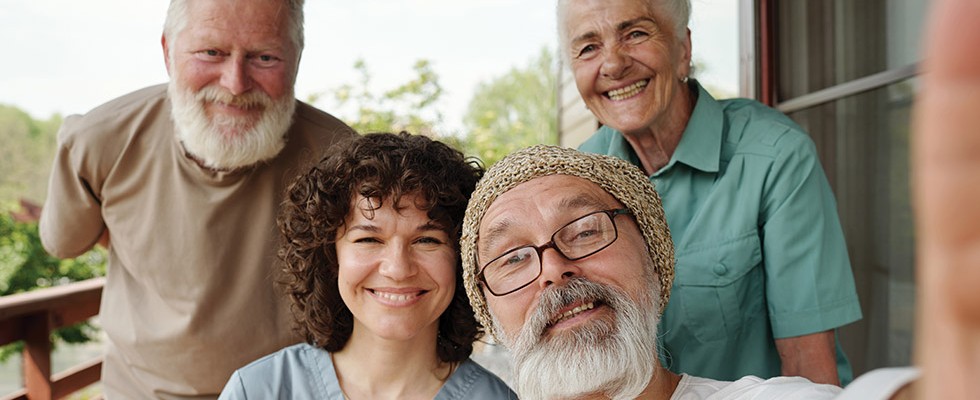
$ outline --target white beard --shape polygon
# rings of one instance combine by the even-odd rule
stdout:
[[[172,104],[172,116],[178,136],[186,151],[205,167],[220,170],[229,170],[249,166],[275,157],[285,146],[285,135],[291,124],[296,105],[292,90],[279,100],[273,100],[265,93],[254,91],[238,96],[234,96],[215,86],[206,86],[196,93],[178,87],[176,74],[168,85],[168,94]],[[232,117],[221,115],[210,118],[205,111],[205,104],[215,102],[247,107],[261,107],[263,111],[258,119],[247,117]]]
[[[601,395],[614,399],[634,399],[644,391],[651,381],[657,363],[656,338],[658,322],[656,296],[653,291],[638,304],[625,293],[618,289],[576,277],[566,285],[546,290],[541,296],[538,307],[515,338],[504,335],[513,354],[516,391],[521,399],[564,399]],[[586,299],[599,301],[615,310],[615,320],[596,319],[572,332],[566,332],[550,338],[541,337],[549,321],[563,307],[572,302]],[[493,318],[498,332],[502,332],[499,322]]]

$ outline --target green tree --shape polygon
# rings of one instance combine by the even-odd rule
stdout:
[[[463,141],[467,151],[478,156],[489,166],[510,152],[534,144],[557,144],[556,75],[557,68],[555,56],[546,46],[524,68],[513,68],[503,75],[479,84],[469,105],[463,121],[467,132]]]
[[[11,204],[22,198],[28,198],[37,201],[43,200],[46,193],[46,185],[55,151],[57,131],[61,123],[61,117],[56,115],[45,121],[36,120],[16,107],[0,105],[0,167],[0,203]]]
[[[384,92],[380,95],[375,95],[371,89],[372,76],[366,63],[362,60],[355,61],[354,68],[360,76],[356,83],[343,85],[331,91],[336,105],[328,109],[337,110],[338,116],[358,132],[384,132],[405,130],[412,133],[438,137],[435,127],[442,122],[443,115],[433,107],[444,92],[429,61],[423,59],[416,62],[413,67],[415,77],[405,83]],[[308,102],[315,104],[323,97],[324,93],[318,93],[309,97]]]
[[[60,260],[47,254],[41,244],[36,220],[27,211],[28,218],[18,221],[11,216],[19,199],[29,199],[39,203],[45,198],[48,178],[56,149],[56,135],[63,119],[56,114],[47,120],[36,120],[17,107],[0,105],[0,165],[0,212],[0,296],[4,296],[105,275],[105,249],[95,249],[75,259]],[[90,341],[97,331],[89,322],[57,330],[53,334],[54,343],[78,343]],[[0,347],[0,362],[22,350],[21,342]]]
[[[36,222],[20,222],[11,217],[9,207],[0,207],[0,296],[8,295],[92,278],[105,275],[106,253],[100,246],[77,258],[61,260],[49,255],[42,247]],[[59,329],[53,333],[54,343],[82,343],[92,340],[98,330],[88,322]],[[21,351],[23,343],[14,343],[0,348],[0,362]]]

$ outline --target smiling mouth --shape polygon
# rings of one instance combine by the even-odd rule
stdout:
[[[617,101],[624,100],[634,96],[641,92],[649,83],[649,79],[645,79],[625,87],[619,89],[611,90],[605,93],[605,96],[612,100]]]
[[[395,293],[380,291],[372,289],[369,289],[369,291],[377,296],[382,299],[394,302],[404,302],[412,300],[416,298],[425,293],[425,291],[423,291],[412,293]]]
[[[211,102],[216,106],[224,109],[237,110],[244,112],[248,112],[261,109],[261,105],[253,102],[239,101],[223,102],[225,101],[215,101]]]
[[[597,303],[593,302],[588,302],[575,307],[574,308],[556,316],[549,321],[547,325],[548,327],[553,326],[563,321],[571,318],[581,313],[595,308]]]

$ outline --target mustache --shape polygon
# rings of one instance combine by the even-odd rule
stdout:
[[[539,338],[552,322],[558,319],[560,310],[566,308],[575,303],[587,304],[591,302],[597,305],[604,304],[616,309],[624,299],[625,294],[618,290],[606,285],[594,282],[582,277],[573,277],[564,285],[551,287],[542,292],[535,310],[525,324],[525,330],[532,332]]]
[[[206,86],[198,91],[195,95],[195,99],[200,102],[211,102],[224,104],[240,108],[248,109],[255,108],[266,108],[273,104],[273,99],[265,93],[255,90],[244,93],[240,95],[235,95],[215,86]]]

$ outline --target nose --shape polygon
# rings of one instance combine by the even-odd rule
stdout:
[[[632,59],[627,52],[622,46],[610,46],[604,49],[602,56],[603,58],[600,68],[600,73],[605,77],[611,79],[618,79],[623,77],[632,64]]]
[[[541,254],[541,266],[542,270],[541,275],[537,280],[542,289],[552,285],[561,283],[577,275],[581,275],[581,269],[577,266],[576,262],[570,261],[553,248],[547,248]]]
[[[400,246],[393,246],[387,250],[385,255],[382,259],[379,268],[379,273],[385,277],[397,281],[401,281],[410,278],[416,274],[418,270],[414,260],[409,256],[409,252]]]
[[[244,93],[251,89],[251,79],[248,73],[245,58],[229,58],[223,68],[220,82],[221,86],[228,90],[232,95],[239,95]]]

